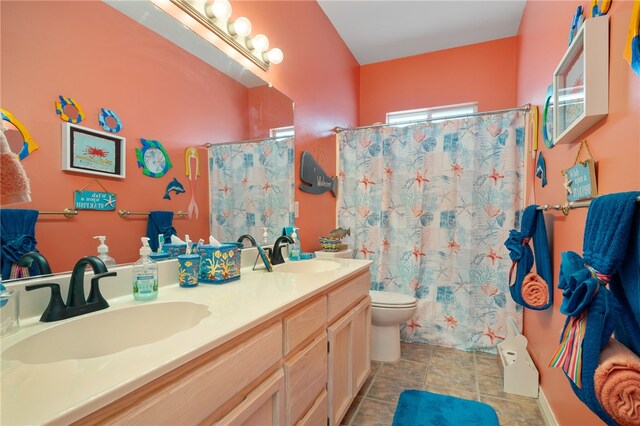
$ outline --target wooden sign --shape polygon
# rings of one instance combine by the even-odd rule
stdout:
[[[567,182],[567,200],[571,202],[581,200],[594,198],[597,194],[597,183],[595,175],[595,168],[593,160],[586,160],[586,161],[578,163],[565,171],[565,182]]]
[[[116,195],[115,193],[84,190],[76,190],[74,193],[74,208],[80,210],[87,210],[110,211],[116,209]]]
[[[593,198],[597,196],[597,183],[595,171],[595,160],[592,155],[586,140],[582,140],[574,161],[574,165],[566,170],[560,170],[564,178],[564,186],[567,192],[567,201],[570,202]],[[584,161],[579,161],[580,155],[584,147],[589,158]]]
[[[309,152],[305,151],[302,154],[300,169],[300,177],[303,184],[299,186],[302,191],[313,194],[321,194],[330,190],[335,198],[336,197],[338,181],[337,177],[329,177]]]

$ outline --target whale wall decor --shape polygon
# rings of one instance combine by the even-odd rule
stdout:
[[[313,194],[321,194],[330,190],[335,198],[337,195],[337,190],[338,178],[336,177],[331,178],[326,174],[322,168],[308,151],[303,151],[302,156],[300,170],[300,175],[301,181],[305,184],[298,186],[302,191]]]

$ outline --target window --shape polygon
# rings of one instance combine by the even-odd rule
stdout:
[[[294,126],[285,126],[287,127],[274,128],[270,129],[270,137],[272,138],[276,138],[293,137],[294,135]]]
[[[416,121],[433,120],[443,120],[448,118],[477,112],[477,103],[469,103],[436,107],[401,111],[387,113],[387,123],[391,124],[406,125]]]

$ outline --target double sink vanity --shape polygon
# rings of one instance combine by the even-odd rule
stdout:
[[[100,288],[111,305],[108,309],[53,323],[42,323],[37,320],[46,305],[46,298],[32,299],[38,292],[22,293],[23,317],[21,331],[1,338],[2,389],[0,425],[61,423],[104,424],[299,424],[318,425],[339,424],[370,371],[370,260],[333,259],[292,262],[274,266],[274,272],[243,267],[240,280],[222,285],[200,285],[194,288],[178,287],[176,259],[160,262],[160,287],[158,299],[152,302],[135,302],[131,294],[131,265],[116,267],[117,277],[103,280]],[[49,277],[29,280],[27,284],[56,281]],[[65,276],[54,276],[64,286]],[[16,283],[14,288],[20,289],[25,283]]]

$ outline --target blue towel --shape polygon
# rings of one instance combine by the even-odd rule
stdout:
[[[563,301],[560,309],[561,313],[568,315],[565,328],[569,325],[573,318],[578,318],[582,313],[586,313],[586,328],[583,341],[580,346],[582,351],[580,358],[582,365],[580,374],[581,388],[570,379],[571,385],[578,398],[582,401],[607,424],[613,425],[617,424],[604,410],[595,396],[593,376],[597,367],[600,353],[615,329],[619,328],[623,318],[629,318],[629,313],[623,310],[624,305],[619,302],[613,291],[607,288],[607,281],[613,289],[620,286],[618,271],[627,255],[637,198],[640,192],[628,192],[601,196],[592,201],[588,212],[583,243],[584,259],[572,252],[563,253],[559,279],[559,288],[563,290]],[[629,327],[622,330],[629,333]],[[615,293],[621,294],[618,288]]]
[[[610,286],[611,290],[621,303],[623,311],[623,318],[617,326],[615,330],[615,335],[616,339],[623,344],[637,355],[640,356],[640,205],[636,204],[636,208],[632,225],[625,257],[619,270],[618,276],[611,282]]]
[[[584,265],[584,260],[576,253],[570,251],[562,253],[562,260],[558,288],[563,291],[563,301],[559,311],[567,316],[565,327],[568,327],[572,317],[577,317],[586,311],[586,326],[585,335],[582,345],[582,350],[581,388],[570,379],[569,382],[578,398],[582,401],[596,414],[604,421],[611,426],[616,425],[615,421],[605,412],[595,396],[593,376],[598,364],[600,352],[607,343],[620,319],[622,308],[613,294],[596,279]]]
[[[175,235],[178,233],[172,225],[174,213],[170,211],[151,211],[148,218],[147,235],[149,239],[149,246],[154,253],[158,250],[158,236],[162,233],[164,236],[164,243],[171,243],[171,235]]]
[[[22,255],[32,251],[39,252],[36,248],[37,242],[35,238],[35,226],[39,214],[37,210],[17,209],[0,209],[0,262],[3,280],[11,278],[11,270],[13,265],[17,265]],[[34,263],[28,270],[30,276],[40,274],[37,267]]]
[[[523,306],[535,310],[544,310],[553,305],[553,278],[546,229],[542,210],[538,210],[538,205],[530,205],[524,210],[521,223],[521,231],[510,230],[509,237],[504,244],[509,251],[509,255],[516,268],[516,275],[515,284],[510,283],[509,289],[514,301]],[[534,261],[536,265],[536,272],[548,285],[549,302],[543,306],[537,307],[528,304],[522,297],[522,285],[525,277],[533,267]],[[533,240],[534,252],[529,245],[529,239]]]

